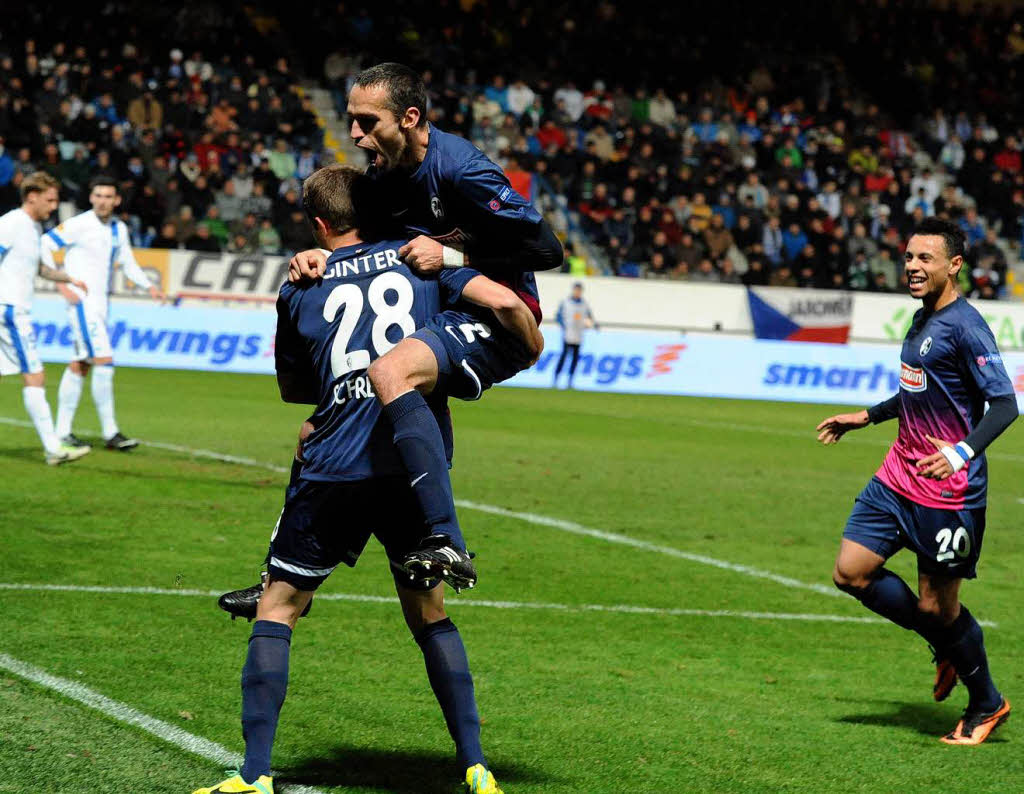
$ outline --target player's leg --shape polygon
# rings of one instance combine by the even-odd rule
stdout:
[[[232,620],[241,617],[251,621],[255,618],[258,603],[266,585],[267,574],[264,572],[259,583],[248,587],[230,591],[221,595],[218,600],[218,607],[231,614]],[[293,490],[299,483],[303,464],[302,449],[303,443],[314,430],[314,425],[307,419],[301,426],[291,466],[289,482],[286,488],[286,502]],[[279,531],[283,510],[272,530],[271,542]],[[300,616],[305,616],[311,611],[311,600]],[[270,559],[270,547],[264,561],[264,566],[269,565]]]
[[[952,744],[979,744],[1009,716],[1010,706],[1000,693],[990,674],[982,628],[967,608],[959,602],[959,591],[962,580],[922,571],[919,575],[920,595],[920,608],[934,623],[942,652],[952,664],[969,693],[969,701],[962,717],[952,732],[942,738],[944,742]]]
[[[115,417],[113,381],[115,370],[112,356],[103,356],[95,359],[91,380],[91,391],[101,425],[102,435],[107,449],[119,451],[127,451],[136,447],[139,442],[122,434]]]
[[[438,578],[409,579],[404,562],[409,552],[415,549],[428,528],[424,522],[413,490],[395,477],[376,481],[366,503],[387,506],[374,511],[375,534],[385,548],[406,623],[423,654],[429,681],[443,713],[470,791],[479,794],[494,794],[500,790],[487,769],[480,741],[480,722],[468,659],[460,634],[445,612],[444,587]]]
[[[444,441],[436,420],[424,397],[432,391],[439,377],[438,355],[423,339],[410,337],[403,340],[386,354],[372,363],[368,372],[375,391],[394,427],[395,443],[425,517],[433,535],[447,535],[452,546],[464,552],[466,545],[456,514]]]
[[[242,766],[226,780],[212,787],[195,790],[194,794],[212,794],[216,792],[244,792],[248,794],[268,794],[272,790],[271,763],[272,746],[281,711],[287,692],[291,635],[299,616],[311,598],[313,592],[301,590],[286,581],[271,579],[260,601],[256,619],[249,639],[246,659],[241,676],[242,702],[241,721],[246,752]]]
[[[51,410],[45,396],[45,373],[35,348],[35,337],[29,313],[16,311],[13,305],[2,305],[0,309],[0,375],[20,374],[23,382],[23,404],[44,447],[46,463],[54,465],[78,459],[89,450],[63,447],[56,435]]]
[[[406,586],[396,574],[396,588],[406,622],[423,655],[429,682],[440,706],[450,734],[456,746],[457,759],[461,769],[466,770],[466,784],[472,792],[498,792],[496,781],[488,770],[480,739],[480,721],[467,653],[457,627],[447,615],[444,606],[443,584],[439,583],[427,590]]]
[[[569,344],[564,343],[555,369],[553,381],[553,387],[557,388],[558,379],[564,367],[564,365],[569,355]]]
[[[876,479],[872,479],[858,496],[843,533],[840,550],[834,566],[833,581],[839,589],[853,596],[869,609],[906,629],[916,630],[918,626],[917,597],[900,577],[884,567],[885,561],[901,548],[900,527],[896,514],[900,509],[900,504],[892,492]]]
[[[580,344],[575,344],[571,346],[571,359],[569,367],[568,380],[568,386],[571,390],[573,386],[573,382],[579,359],[580,353]]]
[[[260,600],[248,645],[247,657],[242,673],[242,720],[243,734],[246,744],[245,761],[239,772],[244,780],[251,782],[264,775],[269,776],[271,751],[281,708],[286,697],[291,633],[300,615],[312,597],[312,592],[300,590],[287,582],[271,578]]]
[[[65,369],[58,388],[58,408],[56,424],[56,432],[62,442],[70,446],[81,446],[86,445],[73,434],[73,422],[80,400],[83,389],[84,381],[89,372],[90,366],[87,360],[72,360]]]
[[[56,427],[58,437],[71,446],[80,446],[84,445],[73,433],[73,421],[79,404],[85,381],[90,369],[89,359],[95,355],[84,305],[80,302],[68,305],[67,313],[73,348],[73,359],[63,373],[58,390],[58,409]]]

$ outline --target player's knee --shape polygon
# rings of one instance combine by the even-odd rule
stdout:
[[[402,393],[409,390],[405,383],[401,370],[387,355],[373,361],[368,369],[367,374],[375,392],[385,404],[389,402]]]
[[[926,594],[919,597],[917,606],[920,613],[935,623],[943,625],[949,625],[955,620],[959,612],[959,606],[957,602],[947,603],[932,595]]]
[[[870,577],[865,575],[861,572],[849,569],[841,560],[836,562],[833,572],[833,581],[836,587],[840,590],[856,597],[870,585]]]

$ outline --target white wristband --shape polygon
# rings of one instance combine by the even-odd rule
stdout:
[[[973,451],[966,443],[962,442],[954,446],[945,446],[940,450],[950,464],[954,473],[960,471],[974,455]]]
[[[459,250],[448,246],[442,246],[443,266],[446,268],[459,268],[465,266],[465,253]]]

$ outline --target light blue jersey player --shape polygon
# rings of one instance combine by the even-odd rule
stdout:
[[[927,219],[915,231],[908,242],[905,267],[912,296],[923,301],[906,336],[901,353],[900,391],[894,397],[865,411],[829,417],[818,426],[820,442],[835,444],[846,431],[899,417],[898,435],[878,472],[858,496],[846,526],[834,571],[835,585],[896,624],[919,634],[932,646],[937,667],[933,695],[938,702],[949,696],[959,677],[969,691],[969,704],[955,728],[941,739],[947,744],[977,745],[1009,716],[1010,705],[992,682],[981,627],[958,598],[962,580],[974,578],[984,536],[988,469],[983,450],[1018,417],[1016,399],[992,333],[980,314],[957,294],[956,277],[963,263],[965,240],[960,228],[943,220]],[[918,557],[919,594],[915,595],[900,577],[885,568],[885,561],[903,547]]]
[[[516,328],[533,320],[529,309],[508,289],[467,268],[442,273],[436,278],[421,278],[399,259],[398,250],[406,241],[362,241],[352,197],[365,177],[350,167],[330,166],[310,175],[303,187],[303,202],[319,242],[331,252],[323,278],[303,287],[286,284],[280,292],[275,355],[279,386],[284,401],[315,404],[314,429],[304,442],[301,469],[290,489],[270,546],[269,581],[259,602],[242,677],[242,720],[246,749],[244,766],[223,783],[196,792],[272,792],[269,756],[287,685],[290,641],[293,628],[318,587],[339,564],[354,565],[372,533],[385,547],[406,621],[423,652],[429,679],[443,712],[470,792],[495,794],[498,790],[480,745],[480,725],[467,656],[457,629],[444,612],[443,584],[438,580],[410,579],[401,561],[430,532],[394,444],[392,424],[375,395],[368,371],[374,361],[425,324],[445,306],[467,301],[494,310],[498,320]],[[443,428],[449,458],[453,442],[443,393],[431,394],[431,421]]]
[[[368,171],[386,201],[387,214],[412,240],[399,253],[417,272],[426,274],[469,266],[509,286],[532,310],[537,324],[541,318],[534,271],[560,267],[564,254],[560,242],[535,208],[512,188],[500,167],[465,139],[444,132],[426,121],[426,90],[419,75],[402,64],[384,63],[362,71],[349,94],[347,110],[355,143],[374,156]],[[401,453],[410,478],[429,472],[415,490],[432,532],[422,548],[405,560],[405,565],[428,577],[439,569],[446,580],[453,581],[453,567],[473,571],[455,509],[440,436],[423,420],[430,410],[423,397],[439,385],[449,394],[464,399],[478,399],[486,389],[528,367],[539,354],[505,331],[491,312],[470,307],[447,310],[380,360],[370,374],[378,394],[394,424],[397,437],[419,436],[418,444],[405,445]],[[292,261],[294,277],[316,277],[323,266],[322,256],[315,251],[299,253]],[[543,344],[538,330],[535,345]]]

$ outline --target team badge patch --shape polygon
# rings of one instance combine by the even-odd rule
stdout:
[[[918,368],[912,367],[901,361],[900,385],[903,389],[913,392],[924,392],[927,388],[927,377],[923,368]]]
[[[439,197],[433,196],[430,201],[431,210],[437,220],[444,217],[444,210]]]
[[[932,346],[933,340],[931,336],[925,339],[919,350],[920,357],[925,357],[930,350]]]

